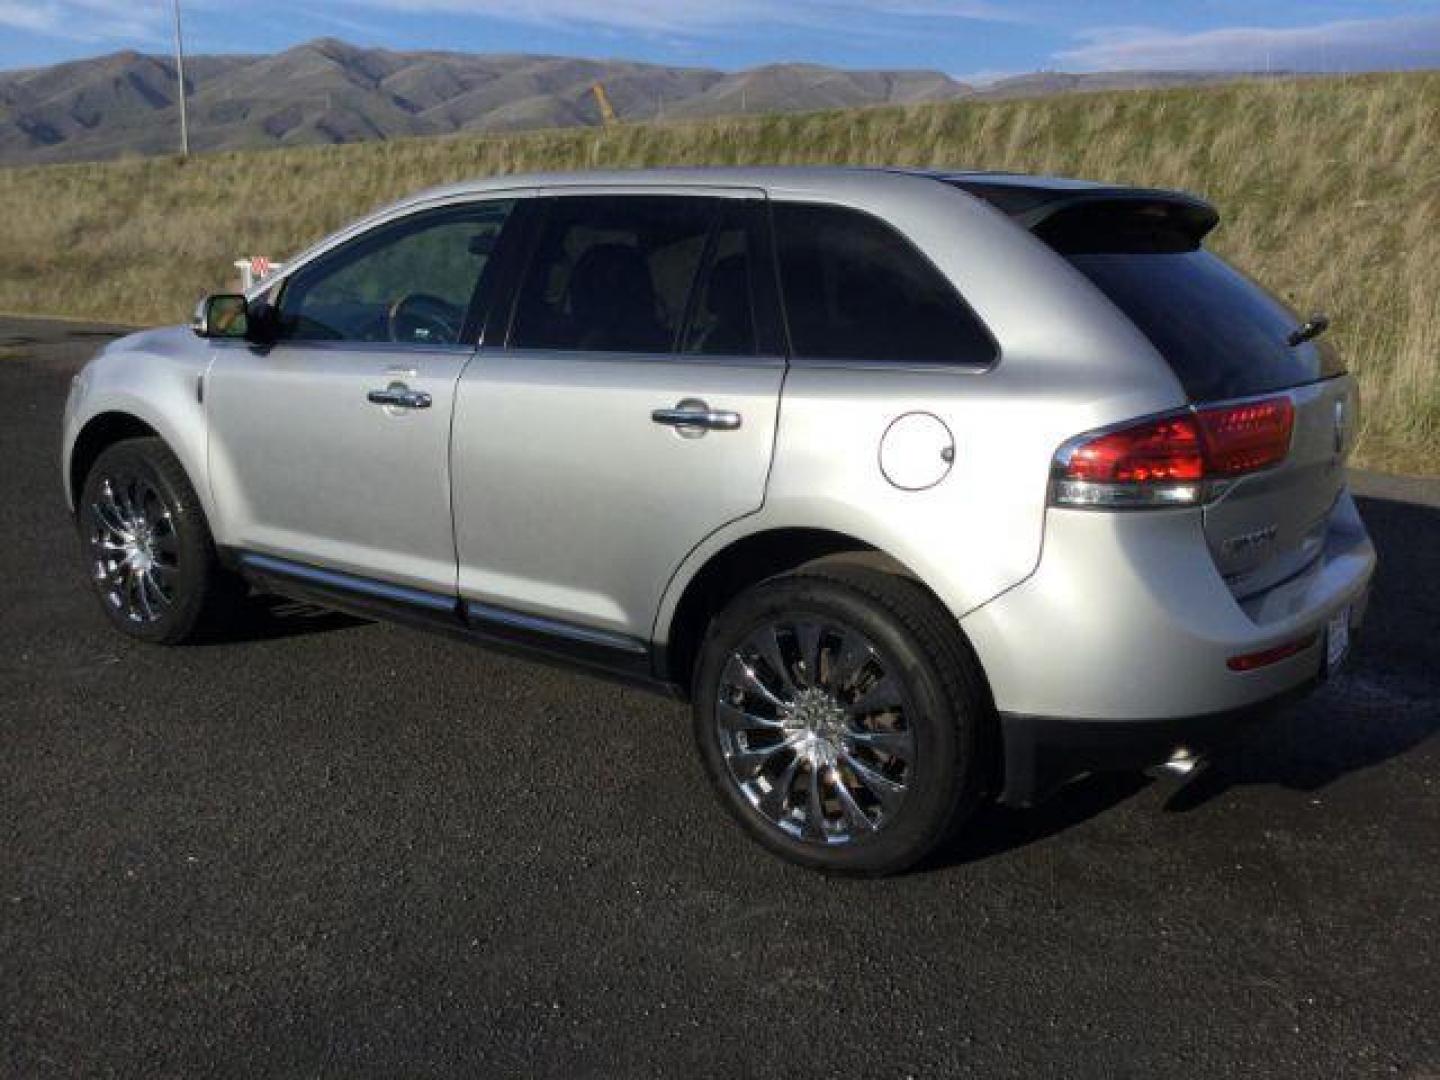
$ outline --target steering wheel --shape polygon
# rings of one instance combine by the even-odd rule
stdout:
[[[459,340],[464,314],[458,307],[434,295],[416,292],[407,294],[396,300],[389,308],[386,321],[387,336],[391,342],[410,344],[455,344]]]

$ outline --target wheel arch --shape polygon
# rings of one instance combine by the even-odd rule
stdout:
[[[710,555],[681,587],[662,636],[657,632],[653,655],[656,675],[688,702],[693,696],[694,675],[705,633],[712,617],[744,590],[768,578],[807,567],[838,565],[858,566],[904,578],[928,596],[956,635],[957,644],[973,659],[988,710],[982,734],[982,750],[990,790],[1000,791],[1005,779],[1002,734],[985,663],[953,611],[914,569],[887,551],[844,532],[810,527],[773,527],[734,539]]]
[[[813,564],[841,562],[861,565],[908,579],[927,592],[942,611],[950,611],[944,603],[913,569],[885,550],[847,533],[825,528],[778,526],[739,536],[709,555],[682,584],[678,577],[672,592],[679,595],[663,608],[655,630],[656,674],[688,698],[701,643],[711,618],[740,593],[765,579]],[[962,641],[966,637],[952,613],[951,620]]]
[[[85,480],[98,457],[110,446],[127,439],[149,437],[164,438],[151,424],[132,413],[118,410],[111,410],[96,414],[87,420],[78,432],[72,444],[66,472],[67,495],[72,511],[78,512],[78,502]]]

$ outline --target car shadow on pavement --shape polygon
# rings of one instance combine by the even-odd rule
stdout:
[[[1165,809],[1180,813],[1202,806],[1238,785],[1271,785],[1313,793],[1347,774],[1375,766],[1404,754],[1440,732],[1440,666],[1435,644],[1440,626],[1440,509],[1382,498],[1358,499],[1361,512],[1380,557],[1366,618],[1348,662],[1333,681],[1253,731],[1172,795]]]
[[[229,645],[276,640],[299,636],[326,633],[368,625],[367,620],[314,605],[270,595],[255,595],[248,598],[239,611],[224,627],[208,635],[204,643],[208,645]]]
[[[985,860],[1029,845],[1076,827],[1128,800],[1155,782],[1142,772],[1096,774],[1084,777],[1066,785],[1045,801],[1032,808],[1014,808],[992,803],[983,807],[954,840],[934,853],[921,864],[920,871],[945,869]]]

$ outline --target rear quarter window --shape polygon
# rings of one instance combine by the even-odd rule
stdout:
[[[987,365],[995,361],[997,350],[993,339],[944,275],[895,228],[868,213],[836,206],[778,203],[772,209],[780,277],[793,354],[799,360],[883,362],[918,365],[944,364]]]

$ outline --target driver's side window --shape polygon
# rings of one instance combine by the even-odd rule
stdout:
[[[380,342],[429,346],[460,345],[473,300],[482,308],[487,266],[513,202],[507,199],[425,212],[379,227],[298,270],[286,284],[279,302],[279,335],[282,340]]]

